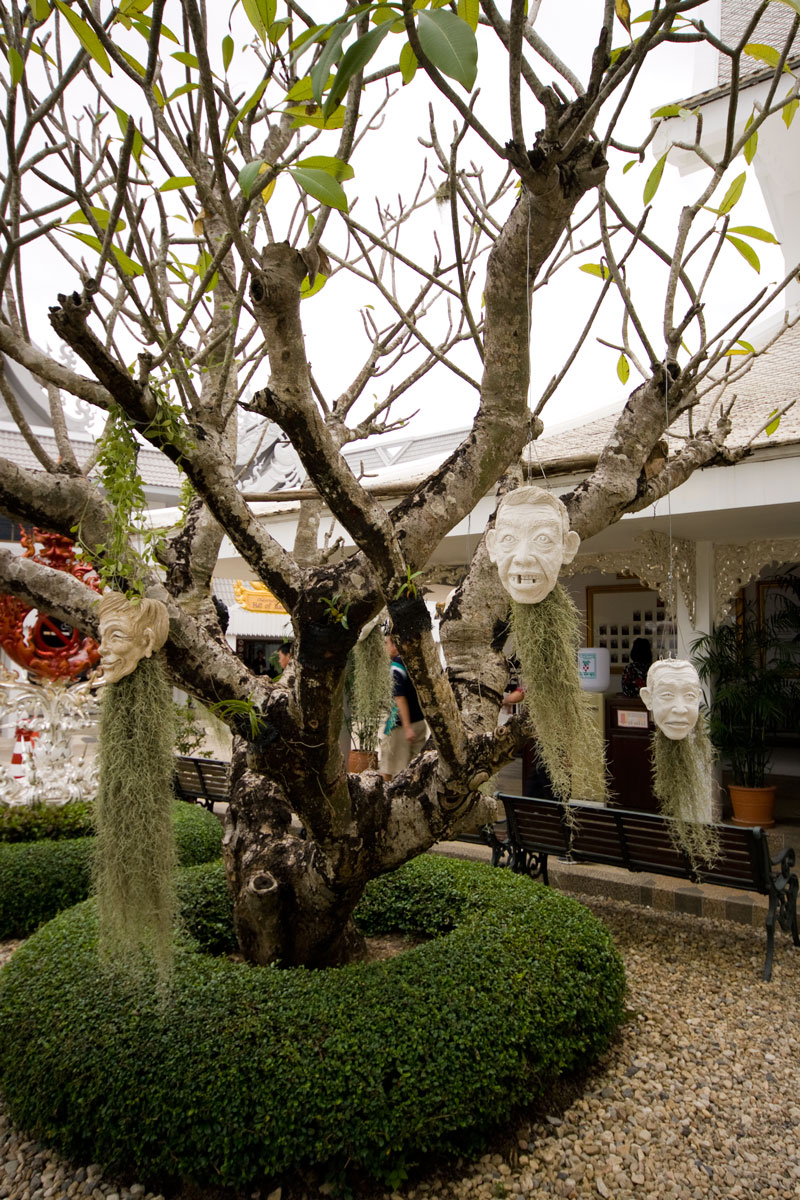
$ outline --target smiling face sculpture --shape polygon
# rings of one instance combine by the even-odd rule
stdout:
[[[98,604],[100,635],[100,652],[105,681],[109,683],[116,682],[133,672],[141,659],[148,658],[165,644],[169,629],[168,609],[161,602],[143,598],[136,606],[119,593],[107,592],[102,595]]]
[[[514,601],[521,604],[537,604],[551,592],[557,582],[561,564],[572,561],[580,545],[579,535],[569,529],[569,519],[565,506],[557,497],[541,488],[531,486],[517,489],[502,500],[497,512],[495,527],[486,534],[488,556],[497,566],[501,584]]]
[[[646,686],[640,689],[640,696],[653,715],[656,726],[669,739],[675,741],[685,739],[696,726],[703,694],[697,672],[693,664],[686,660],[662,660],[654,663],[648,671]]]

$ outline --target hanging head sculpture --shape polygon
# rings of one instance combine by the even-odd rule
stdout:
[[[486,533],[487,555],[497,567],[500,582],[511,601],[511,629],[526,688],[526,717],[535,734],[539,759],[546,771],[551,792],[565,803],[572,797],[605,800],[607,793],[602,737],[596,724],[592,720],[584,702],[577,671],[580,619],[574,602],[557,580],[563,564],[573,561],[580,545],[580,536],[570,528],[566,507],[557,496],[541,488],[528,485],[507,494],[499,504],[494,527]]]
[[[486,546],[490,558],[497,566],[501,584],[513,600],[520,604],[537,604],[550,594],[557,582],[562,564],[573,561],[580,545],[580,535],[570,530],[567,509],[558,497],[542,488],[532,486],[519,488],[505,496],[498,507],[494,528],[486,533]]]
[[[697,725],[700,705],[703,695],[697,671],[691,662],[684,660],[673,660],[667,659],[654,662],[648,670],[646,685],[640,689],[640,697],[652,713],[656,725],[667,738],[674,741],[685,739]]]
[[[134,604],[118,592],[106,592],[101,597],[98,604],[100,632],[100,652],[105,680],[110,683],[116,682],[133,672],[141,659],[148,658],[164,645],[169,631],[168,610],[159,600],[143,599]]]

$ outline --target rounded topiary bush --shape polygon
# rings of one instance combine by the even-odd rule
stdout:
[[[94,905],[90,902],[60,915],[21,947],[0,975],[0,1085],[13,1120],[69,1155],[161,1185],[179,1180],[246,1188],[313,1165],[335,1175],[347,1164],[388,1182],[399,1181],[406,1166],[428,1152],[469,1149],[519,1104],[529,1104],[558,1074],[585,1067],[609,1042],[622,1015],[623,967],[607,930],[578,903],[529,880],[490,867],[427,856],[372,884],[361,908],[361,922],[372,932],[406,929],[435,936],[394,958],[323,971],[258,968],[209,954],[198,938],[224,951],[231,910],[218,865],[185,872],[179,894],[194,938],[181,937],[168,995],[142,981],[126,981],[98,967]]]
[[[93,807],[91,802],[84,800],[73,800],[59,806],[42,804],[26,805],[9,805],[0,803],[0,842],[28,842],[42,840],[75,838],[93,835]]]
[[[91,890],[91,860],[94,837],[81,837],[68,839],[0,843],[0,938],[24,937],[62,910],[85,899]],[[188,866],[220,858],[222,830],[218,817],[199,807],[176,802],[173,809],[173,821],[179,863]]]

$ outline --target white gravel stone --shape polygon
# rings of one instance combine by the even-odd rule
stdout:
[[[800,993],[800,953],[778,932],[772,984],[762,983],[765,931],[728,922],[646,909],[600,897],[585,897],[583,901],[610,926],[627,966],[629,1018],[618,1039],[588,1079],[585,1092],[563,1113],[550,1113],[506,1139],[507,1153],[494,1146],[475,1164],[456,1170],[449,1164],[393,1193],[378,1189],[359,1200],[468,1200],[496,1200],[517,1195],[535,1200],[557,1197],[579,1200],[800,1200],[800,1100],[797,1082],[800,1046],[795,1000]],[[16,1132],[0,1110],[0,1198],[7,1200],[91,1195],[96,1200],[110,1200],[122,1193],[138,1200],[180,1200],[180,1196],[155,1196],[139,1184],[106,1181],[98,1164],[70,1164]],[[12,948],[0,944],[0,965]],[[284,1200],[295,1200],[295,1194],[284,1189]]]

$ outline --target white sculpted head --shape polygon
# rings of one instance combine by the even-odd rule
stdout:
[[[134,604],[120,593],[106,592],[101,597],[98,604],[100,633],[100,652],[104,675],[107,682],[113,683],[132,673],[142,658],[147,658],[164,645],[170,628],[167,607],[159,601],[144,599]]]
[[[703,694],[697,672],[692,663],[686,660],[667,660],[655,661],[648,670],[646,686],[641,688],[640,695],[646,706],[652,713],[656,725],[666,737],[672,740],[682,740],[689,735],[697,723]]]
[[[567,509],[558,497],[542,488],[531,486],[517,489],[504,497],[498,509],[494,529],[487,532],[486,543],[489,557],[497,566],[501,584],[514,601],[521,604],[537,604],[549,594],[557,582],[561,565],[572,561],[580,545],[580,535],[570,530]]]

